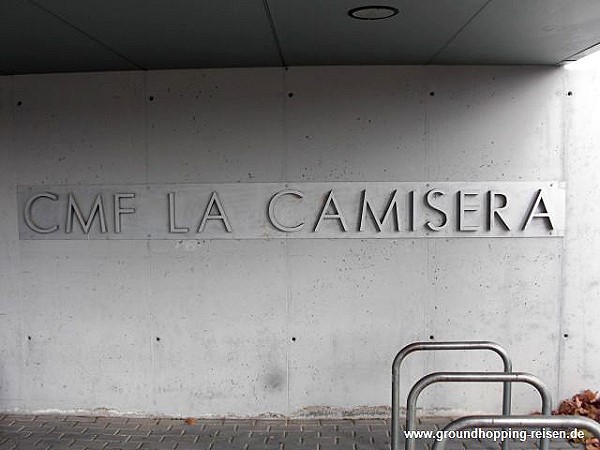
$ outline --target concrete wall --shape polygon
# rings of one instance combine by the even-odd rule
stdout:
[[[575,388],[589,386],[599,390],[600,361],[597,356],[600,351],[600,340],[597,335],[597,318],[600,314],[600,226],[598,220],[600,213],[600,194],[597,188],[600,165],[600,129],[597,118],[600,101],[600,54],[595,54],[567,69],[567,85],[572,94],[565,106],[565,172],[569,185],[567,212],[570,218],[568,232],[564,244],[563,278],[562,335],[562,344],[558,364],[561,368],[560,375],[560,392],[566,394]]]
[[[185,415],[233,415],[383,412],[390,401],[391,360],[398,349],[414,340],[487,339],[503,343],[513,354],[515,369],[533,372],[546,380],[556,399],[599,382],[595,322],[598,315],[600,234],[595,173],[600,167],[595,119],[600,91],[586,71],[579,75],[561,68],[505,67],[340,67],[322,68],[142,72],[0,77],[0,410],[36,411],[47,410]],[[567,181],[569,213],[566,238],[400,239],[396,240],[18,241],[16,185],[324,181],[543,181]],[[431,387],[420,403],[429,411],[499,411],[500,387]],[[412,356],[405,366],[404,390],[427,371],[502,366],[496,357],[479,353],[455,359],[442,354]],[[534,391],[519,387],[514,402],[521,413],[540,408]]]

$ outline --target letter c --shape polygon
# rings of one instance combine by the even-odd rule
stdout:
[[[58,201],[58,195],[48,192],[43,192],[35,195],[28,200],[25,206],[24,214],[24,218],[25,222],[30,229],[37,233],[44,234],[48,234],[57,231],[59,228],[58,224],[47,228],[43,228],[36,224],[32,217],[32,209],[34,204],[38,199],[43,198],[47,198],[54,201]]]
[[[304,194],[299,191],[286,189],[275,193],[269,202],[268,211],[268,216],[271,223],[275,228],[281,231],[286,232],[296,232],[301,230],[304,225],[304,221],[295,226],[289,227],[284,225],[279,222],[275,216],[275,202],[281,197],[285,195],[291,195],[300,199],[304,198]]]

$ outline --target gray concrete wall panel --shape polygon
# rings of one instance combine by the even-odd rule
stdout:
[[[284,99],[283,86],[284,78],[282,69],[233,69],[227,70],[149,72],[147,76],[147,129],[148,181],[155,183],[205,182],[284,181],[283,164],[285,152]]]
[[[591,66],[580,64],[570,68],[565,90],[569,93],[565,106],[566,128],[568,149],[565,153],[565,169],[569,182],[567,205],[570,218],[565,241],[565,261],[563,273],[564,290],[561,312],[562,322],[559,366],[561,367],[560,392],[562,396],[568,395],[574,385],[582,388],[597,385],[597,375],[600,369],[600,365],[595,357],[600,350],[599,342],[594,332],[600,304],[600,267],[598,256],[600,249],[600,229],[597,218],[600,213],[600,200],[597,188],[600,159],[598,148],[600,137],[597,114],[600,74],[597,63],[598,59],[594,54],[596,64]]]
[[[18,289],[19,270],[18,243],[14,238],[15,215],[10,212],[15,206],[13,195],[15,191],[15,163],[13,143],[14,135],[14,111],[13,80],[8,77],[0,77],[0,146],[0,213],[0,351],[0,402],[7,408],[20,408],[23,404],[23,388],[22,377],[23,367],[22,348],[25,344],[21,338],[21,329],[22,319]]]
[[[537,374],[549,384],[556,399],[597,382],[594,300],[599,294],[595,256],[600,241],[595,184],[597,130],[594,121],[599,88],[564,69],[522,67],[309,67],[280,69],[142,72],[0,77],[0,299],[0,410],[35,411],[49,410],[207,416],[277,414],[287,415],[385,412],[390,400],[392,358],[401,347],[414,340],[481,339],[500,341],[512,353],[516,369]],[[455,183],[558,185],[566,197],[564,236],[468,240],[452,235],[437,239],[241,239],[128,239],[20,240],[17,186],[89,192],[101,185],[108,190],[127,186],[234,185],[241,193],[271,182],[279,186],[341,183],[351,185],[370,182]],[[419,401],[424,409],[435,413],[500,411],[500,387],[457,386],[451,390],[434,387]],[[426,371],[501,368],[497,357],[478,355],[414,355],[406,361],[403,391]],[[515,409],[526,414],[539,406],[535,393],[515,387]]]

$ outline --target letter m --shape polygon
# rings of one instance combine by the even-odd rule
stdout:
[[[91,208],[87,219],[85,219],[77,202],[73,194],[68,194],[68,202],[66,224],[65,232],[70,234],[73,230],[73,219],[76,217],[84,233],[88,235],[97,214],[99,217],[101,233],[106,233],[107,231],[105,215],[103,202],[101,193],[97,195]]]
[[[379,220],[373,209],[372,205],[370,204],[366,190],[363,190],[361,219],[359,225],[359,231],[363,231],[365,226],[367,215],[369,212],[373,219],[378,232],[382,231],[384,225],[390,217],[393,211],[395,212],[394,216],[395,220],[395,231],[399,231],[400,223],[399,211],[397,203],[397,190],[393,191],[390,197],[387,208],[382,216],[381,220]]]

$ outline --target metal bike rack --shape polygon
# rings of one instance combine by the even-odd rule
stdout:
[[[506,382],[511,383],[518,382],[530,384],[537,389],[541,397],[542,403],[542,414],[550,417],[552,410],[552,401],[550,392],[542,380],[532,374],[524,373],[480,372],[438,372],[427,375],[419,380],[412,388],[408,395],[407,404],[406,431],[408,432],[416,430],[416,408],[418,397],[426,387],[435,383],[446,382]],[[415,450],[415,438],[412,436],[406,436],[405,450]],[[540,450],[548,450],[548,439],[543,437],[540,441]],[[507,443],[506,439],[503,444]]]
[[[589,418],[580,416],[513,416],[509,417],[497,416],[471,416],[461,418],[452,422],[442,429],[441,432],[457,431],[469,428],[505,428],[509,427],[526,428],[532,429],[545,427],[553,429],[571,427],[584,429],[590,432],[596,437],[600,439],[600,424]],[[432,450],[445,450],[448,439],[442,433],[442,438],[434,443]]]
[[[512,372],[512,364],[509,356],[506,350],[500,345],[494,342],[488,341],[449,341],[444,342],[417,342],[407,345],[398,352],[394,359],[392,367],[392,425],[391,435],[392,443],[391,450],[401,450],[400,398],[400,367],[404,359],[411,353],[418,351],[451,350],[489,350],[499,355],[503,361],[505,374]],[[503,401],[502,414],[506,415],[510,415],[511,409],[511,383],[505,382],[503,388]],[[508,448],[503,444],[503,450]]]

